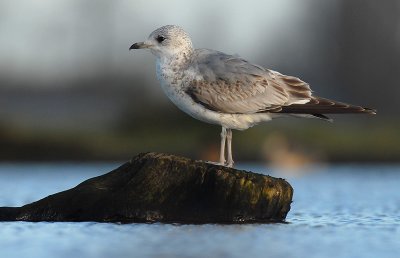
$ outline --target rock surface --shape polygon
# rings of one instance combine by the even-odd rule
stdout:
[[[290,205],[292,201],[293,189],[285,180],[206,163],[172,155],[155,153],[140,154],[118,168],[106,174],[89,179],[69,190],[54,194],[38,201],[21,207],[0,207],[0,221],[77,221],[120,222],[124,223],[139,222],[217,223],[270,222],[283,222],[290,209]]]

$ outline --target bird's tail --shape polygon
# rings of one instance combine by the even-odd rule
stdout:
[[[353,105],[335,101],[319,97],[313,97],[308,103],[302,104],[295,104],[287,106],[282,106],[281,110],[271,111],[277,113],[302,114],[308,114],[312,115],[317,116],[325,114],[336,114],[357,113],[361,113],[375,115],[377,111],[374,109]]]

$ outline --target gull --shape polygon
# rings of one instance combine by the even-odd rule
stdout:
[[[325,114],[352,113],[358,113],[375,114],[375,110],[322,98],[312,94],[309,84],[296,77],[288,76],[252,63],[240,57],[209,49],[195,49],[189,36],[181,27],[174,25],[168,25],[155,29],[144,42],[135,43],[128,49],[148,49],[156,58],[156,73],[162,89],[171,101],[180,109],[194,118],[204,122],[222,126],[219,164],[229,167],[233,167],[234,163],[232,155],[232,129],[239,130],[244,130],[259,123],[269,121],[277,117],[288,116],[311,118],[316,118],[331,121]],[[225,158],[225,146],[228,152]]]

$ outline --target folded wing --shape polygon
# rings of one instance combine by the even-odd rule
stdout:
[[[240,114],[248,114],[264,112],[295,114],[309,114],[316,117],[327,119],[323,114],[342,113],[362,113],[375,114],[375,110],[318,97],[312,95],[312,91],[307,83],[295,77],[283,75],[279,73],[248,62],[238,57],[225,54],[220,52],[204,49],[196,50],[196,63],[192,64],[196,72],[197,76],[188,82],[185,92],[195,101],[203,105],[212,110],[223,113]]]
[[[295,77],[285,76],[277,72],[265,69],[259,66],[250,63],[238,57],[233,56],[214,51],[204,49],[196,51],[196,56],[197,63],[193,65],[197,72],[200,76],[190,81],[186,91],[195,101],[213,110],[224,113],[241,113],[245,114],[277,110],[282,106],[286,106],[294,104],[303,104],[309,102],[311,98],[311,91],[308,84]]]

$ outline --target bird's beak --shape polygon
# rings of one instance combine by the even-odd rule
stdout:
[[[137,42],[139,43],[134,43],[129,49],[129,50],[136,49],[143,49],[151,47],[152,45],[145,42]]]

